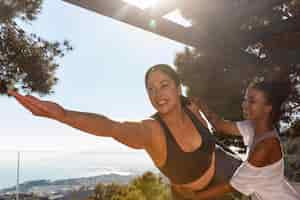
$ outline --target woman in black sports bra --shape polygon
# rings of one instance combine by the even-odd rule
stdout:
[[[87,113],[68,110],[55,103],[47,101],[43,101],[28,95],[24,96],[9,90],[9,94],[14,96],[24,107],[31,111],[34,115],[53,119],[88,133],[98,136],[111,137],[120,142],[132,148],[146,150],[155,164],[165,176],[169,178],[172,189],[174,195],[174,199],[188,199],[193,197],[196,191],[204,189],[213,184],[228,180],[241,162],[223,152],[220,148],[216,148],[215,140],[208,130],[206,122],[200,115],[197,107],[189,103],[181,94],[181,84],[177,74],[169,65],[157,65],[150,68],[146,74],[145,83],[149,98],[153,106],[158,111],[152,118],[143,120],[138,122],[122,122],[114,121],[100,114]]]

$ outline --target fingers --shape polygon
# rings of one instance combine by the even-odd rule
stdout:
[[[40,111],[45,111],[46,109],[43,105],[41,101],[36,98],[32,96],[26,95],[28,96],[24,96],[14,91],[8,91],[9,94],[15,97],[18,102],[30,111],[35,115],[41,115],[42,112]]]
[[[45,101],[42,101],[35,97],[30,95],[26,95],[25,97],[28,102],[29,103],[38,108],[44,111],[44,112],[48,112],[48,109],[46,105],[45,106]]]
[[[16,91],[12,90],[8,90],[7,93],[12,96],[18,95],[18,93]]]
[[[14,91],[9,91],[9,94],[14,96],[18,101],[23,102],[26,104],[38,105],[41,104],[42,101],[41,101],[37,98],[30,95],[28,95],[24,96]]]
[[[16,100],[23,106],[31,112],[32,114],[37,115],[38,115],[39,111],[39,109],[34,105],[27,101],[22,98],[18,97],[20,96],[15,96]]]

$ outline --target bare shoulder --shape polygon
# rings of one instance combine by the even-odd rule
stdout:
[[[249,162],[255,166],[259,167],[263,167],[271,164],[281,159],[282,157],[281,148],[279,140],[276,138],[269,138],[262,141],[258,144],[255,147],[251,155],[250,154]]]
[[[158,121],[153,119],[146,119],[141,122],[144,123],[145,127],[151,131],[149,131],[150,135],[150,144],[148,147],[148,152],[152,155],[157,155],[153,157],[156,163],[161,163],[154,158],[160,157],[163,153],[165,149],[165,140],[164,131],[162,127]]]
[[[150,133],[152,138],[154,139],[157,138],[161,138],[163,131],[163,130],[160,124],[157,120],[151,119],[146,119],[142,121],[142,125],[143,124],[145,128],[147,128],[149,133]]]
[[[141,123],[147,128],[151,129],[151,131],[155,131],[154,132],[160,128],[160,125],[158,121],[153,119],[149,119],[151,118],[143,120],[142,121]]]
[[[270,158],[272,163],[272,159],[274,161],[280,160],[278,159],[281,159],[282,155],[281,145],[279,139],[274,137],[272,138],[266,139],[266,140],[262,142],[266,144],[263,145],[267,147],[268,154],[269,152],[270,154]]]

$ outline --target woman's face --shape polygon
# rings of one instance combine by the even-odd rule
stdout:
[[[180,87],[177,87],[174,80],[171,79],[168,75],[163,72],[159,70],[155,70],[150,73],[148,77],[147,84],[147,89],[148,95],[153,106],[159,113],[164,114],[165,114],[172,110],[176,105],[180,104],[180,96],[181,94]]]
[[[272,110],[272,106],[269,104],[268,103],[265,95],[263,91],[253,88],[249,87],[246,92],[244,100],[242,104],[243,115],[245,119],[251,120],[255,120],[256,121],[270,116]]]

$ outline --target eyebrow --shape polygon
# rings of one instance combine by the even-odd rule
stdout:
[[[246,95],[245,94],[244,99],[248,99],[253,100],[255,99],[255,97],[250,95]]]
[[[169,83],[169,80],[164,80],[160,81],[160,84],[167,83]],[[148,89],[152,87],[152,85],[150,83],[147,87]]]

